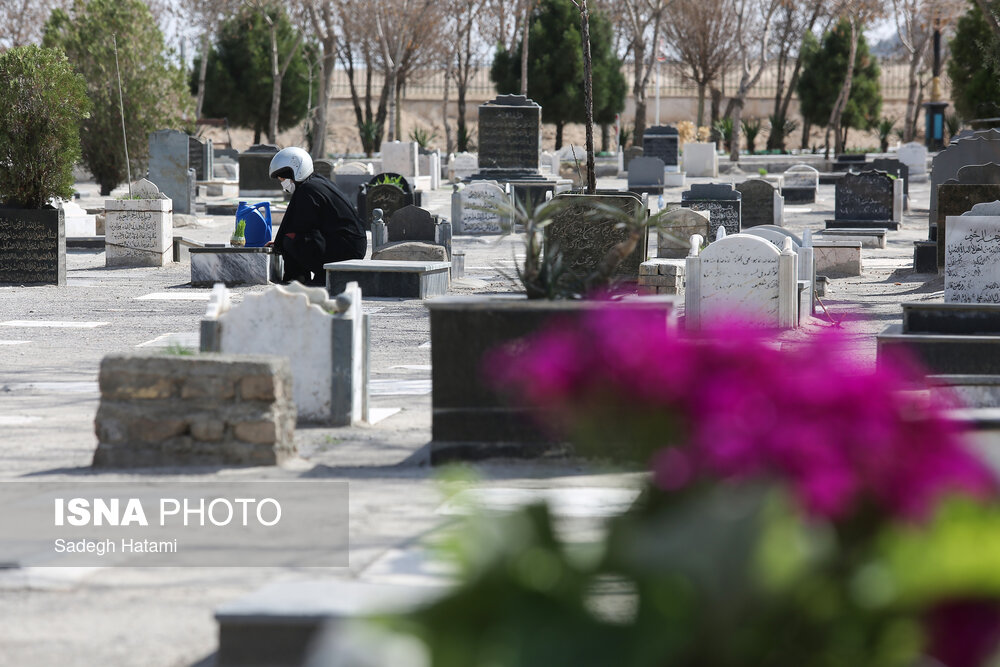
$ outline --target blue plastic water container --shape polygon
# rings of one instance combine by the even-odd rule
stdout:
[[[270,202],[261,202],[249,205],[244,201],[239,201],[236,217],[237,224],[242,219],[245,223],[245,247],[262,247],[272,240],[272,230]]]

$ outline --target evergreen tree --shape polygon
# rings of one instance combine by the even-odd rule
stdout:
[[[561,148],[564,124],[585,122],[584,89],[583,83],[584,71],[579,11],[570,0],[542,0],[533,14],[529,33],[528,96],[541,106],[543,121],[556,124],[556,148]],[[612,28],[606,16],[595,12],[590,17],[591,48],[593,72],[594,119],[597,124],[614,122],[614,115],[624,109],[626,83],[621,71],[621,63],[612,51]],[[491,77],[500,93],[520,93],[521,46],[511,52],[499,46],[491,70]]]
[[[61,9],[54,10],[45,28],[44,46],[63,49],[74,68],[85,78],[92,110],[88,119],[84,119],[81,134],[81,148],[83,161],[100,186],[102,195],[108,195],[112,189],[127,179],[127,172],[113,37],[117,39],[118,61],[121,79],[121,90],[130,164],[134,179],[142,173],[148,160],[148,137],[151,132],[166,128],[181,129],[192,120],[193,100],[186,89],[183,70],[170,62],[163,38],[147,5],[141,0],[76,0],[68,12]]]
[[[208,60],[204,106],[204,114],[209,117],[226,117],[231,125],[253,129],[255,144],[260,142],[262,132],[267,129],[270,116],[273,82],[271,68],[271,46],[268,26],[260,13],[245,11],[221,24]],[[293,58],[282,81],[278,128],[284,130],[294,126],[306,116],[309,99],[309,68],[306,49],[299,49]],[[295,43],[295,30],[285,12],[278,7],[270,17],[277,23],[277,37],[279,61],[283,61]],[[198,83],[192,75],[192,92]],[[194,71],[198,71],[199,62],[196,60]]]
[[[949,43],[950,53],[947,72],[952,84],[952,97],[955,108],[960,116],[968,119],[996,117],[1000,114],[1000,42],[990,29],[977,5],[973,3],[970,8],[957,22],[955,36]]]
[[[833,30],[825,33],[820,44],[812,34],[807,34],[801,51],[802,67],[797,89],[800,102],[800,111],[807,124],[825,127],[844,81],[850,46],[850,27],[846,20],[842,20]],[[841,118],[841,127],[845,135],[848,128],[868,131],[877,123],[881,112],[880,71],[876,60],[871,56],[864,36],[859,34],[851,92]]]

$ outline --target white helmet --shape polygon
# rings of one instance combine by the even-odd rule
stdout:
[[[313,172],[313,164],[311,156],[303,149],[296,147],[287,147],[275,154],[270,163],[269,174],[271,178],[283,177],[290,178],[296,182],[301,182],[310,176]]]

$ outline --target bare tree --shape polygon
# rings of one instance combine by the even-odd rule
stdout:
[[[735,43],[741,76],[736,93],[730,101],[732,111],[731,116],[733,124],[730,160],[735,162],[739,160],[742,109],[747,95],[752,87],[756,84],[768,63],[771,55],[770,46],[771,22],[781,0],[735,0],[733,8],[736,21]]]
[[[179,0],[173,3],[162,3],[162,10],[176,17],[182,25],[190,27],[194,32],[193,36],[197,39],[199,46],[199,57],[198,87],[196,95],[195,115],[197,120],[202,117],[205,95],[205,87],[207,74],[208,56],[211,50],[213,37],[222,21],[231,15],[240,6],[240,0]]]
[[[266,0],[243,0],[244,4],[252,10],[260,13],[269,30],[271,53],[272,95],[268,132],[269,139],[273,143],[277,143],[282,82],[289,66],[301,45],[304,35],[303,30],[297,30],[295,40],[282,62],[279,56],[277,31],[278,27],[271,14],[276,11],[280,11],[283,5]]]
[[[70,3],[66,0],[3,0],[0,4],[0,52],[8,49],[33,43],[40,43],[45,24],[53,9],[64,8]]]
[[[687,76],[698,86],[698,101],[697,124],[703,125],[706,89],[718,76],[732,56],[730,44],[735,30],[735,21],[730,0],[674,0],[667,8],[663,28],[669,47],[690,72]]]
[[[337,34],[339,25],[337,13],[331,3],[318,0],[309,0],[305,7],[311,27],[318,40],[321,50],[321,67],[319,93],[313,123],[312,144],[309,149],[313,158],[325,158],[330,86],[336,60]]]
[[[850,33],[850,44],[844,81],[837,98],[833,106],[826,130],[825,142],[827,158],[829,153],[829,141],[831,131],[835,131],[835,153],[842,153],[844,149],[844,138],[841,131],[841,118],[848,101],[852,87],[858,39],[861,32],[871,21],[884,16],[885,9],[881,0],[842,0],[837,12],[840,17],[846,19],[849,25]]]
[[[791,100],[796,88],[801,69],[801,59],[798,55],[806,35],[812,32],[817,22],[829,12],[829,0],[814,0],[810,3],[782,2],[776,17],[774,41],[777,52],[775,59],[777,74],[772,129],[768,139],[767,148],[773,150],[785,150],[784,142],[787,129],[785,125]],[[788,68],[791,63],[792,70],[789,78]],[[777,129],[773,124],[782,124]]]
[[[660,41],[662,23],[669,0],[622,0],[622,11],[618,17],[629,40],[628,48],[633,53],[633,96],[635,107],[634,143],[640,144],[646,127],[647,102],[646,91],[650,76],[657,64],[657,46]]]
[[[337,0],[333,3],[338,17],[339,34],[335,46],[337,58],[346,72],[360,140],[364,151],[369,158],[378,147],[382,139],[388,104],[388,87],[383,84],[379,93],[377,109],[373,110],[374,82],[373,77],[376,67],[377,38],[368,14],[362,5],[352,0]],[[364,65],[364,92],[359,91],[357,78],[359,65]]]
[[[457,38],[452,42],[446,39],[453,47],[450,60],[449,75],[456,85],[457,101],[457,125],[458,151],[468,150],[468,133],[466,122],[467,93],[474,70],[475,61],[481,56],[484,42],[477,33],[477,28],[481,24],[487,0],[453,0],[453,4],[449,9],[448,14],[454,17],[454,29],[448,32]]]
[[[906,112],[903,129],[903,140],[907,142],[912,141],[917,134],[916,125],[920,108],[918,101],[922,89],[921,72],[926,71],[928,54],[932,41],[935,23],[940,27],[954,16],[964,4],[956,0],[893,0],[893,7],[899,41],[908,55],[908,91]]]

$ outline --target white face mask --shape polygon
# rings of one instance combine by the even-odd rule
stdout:
[[[286,179],[281,182],[281,186],[283,190],[289,194],[293,194],[295,190],[295,182],[290,179]]]

